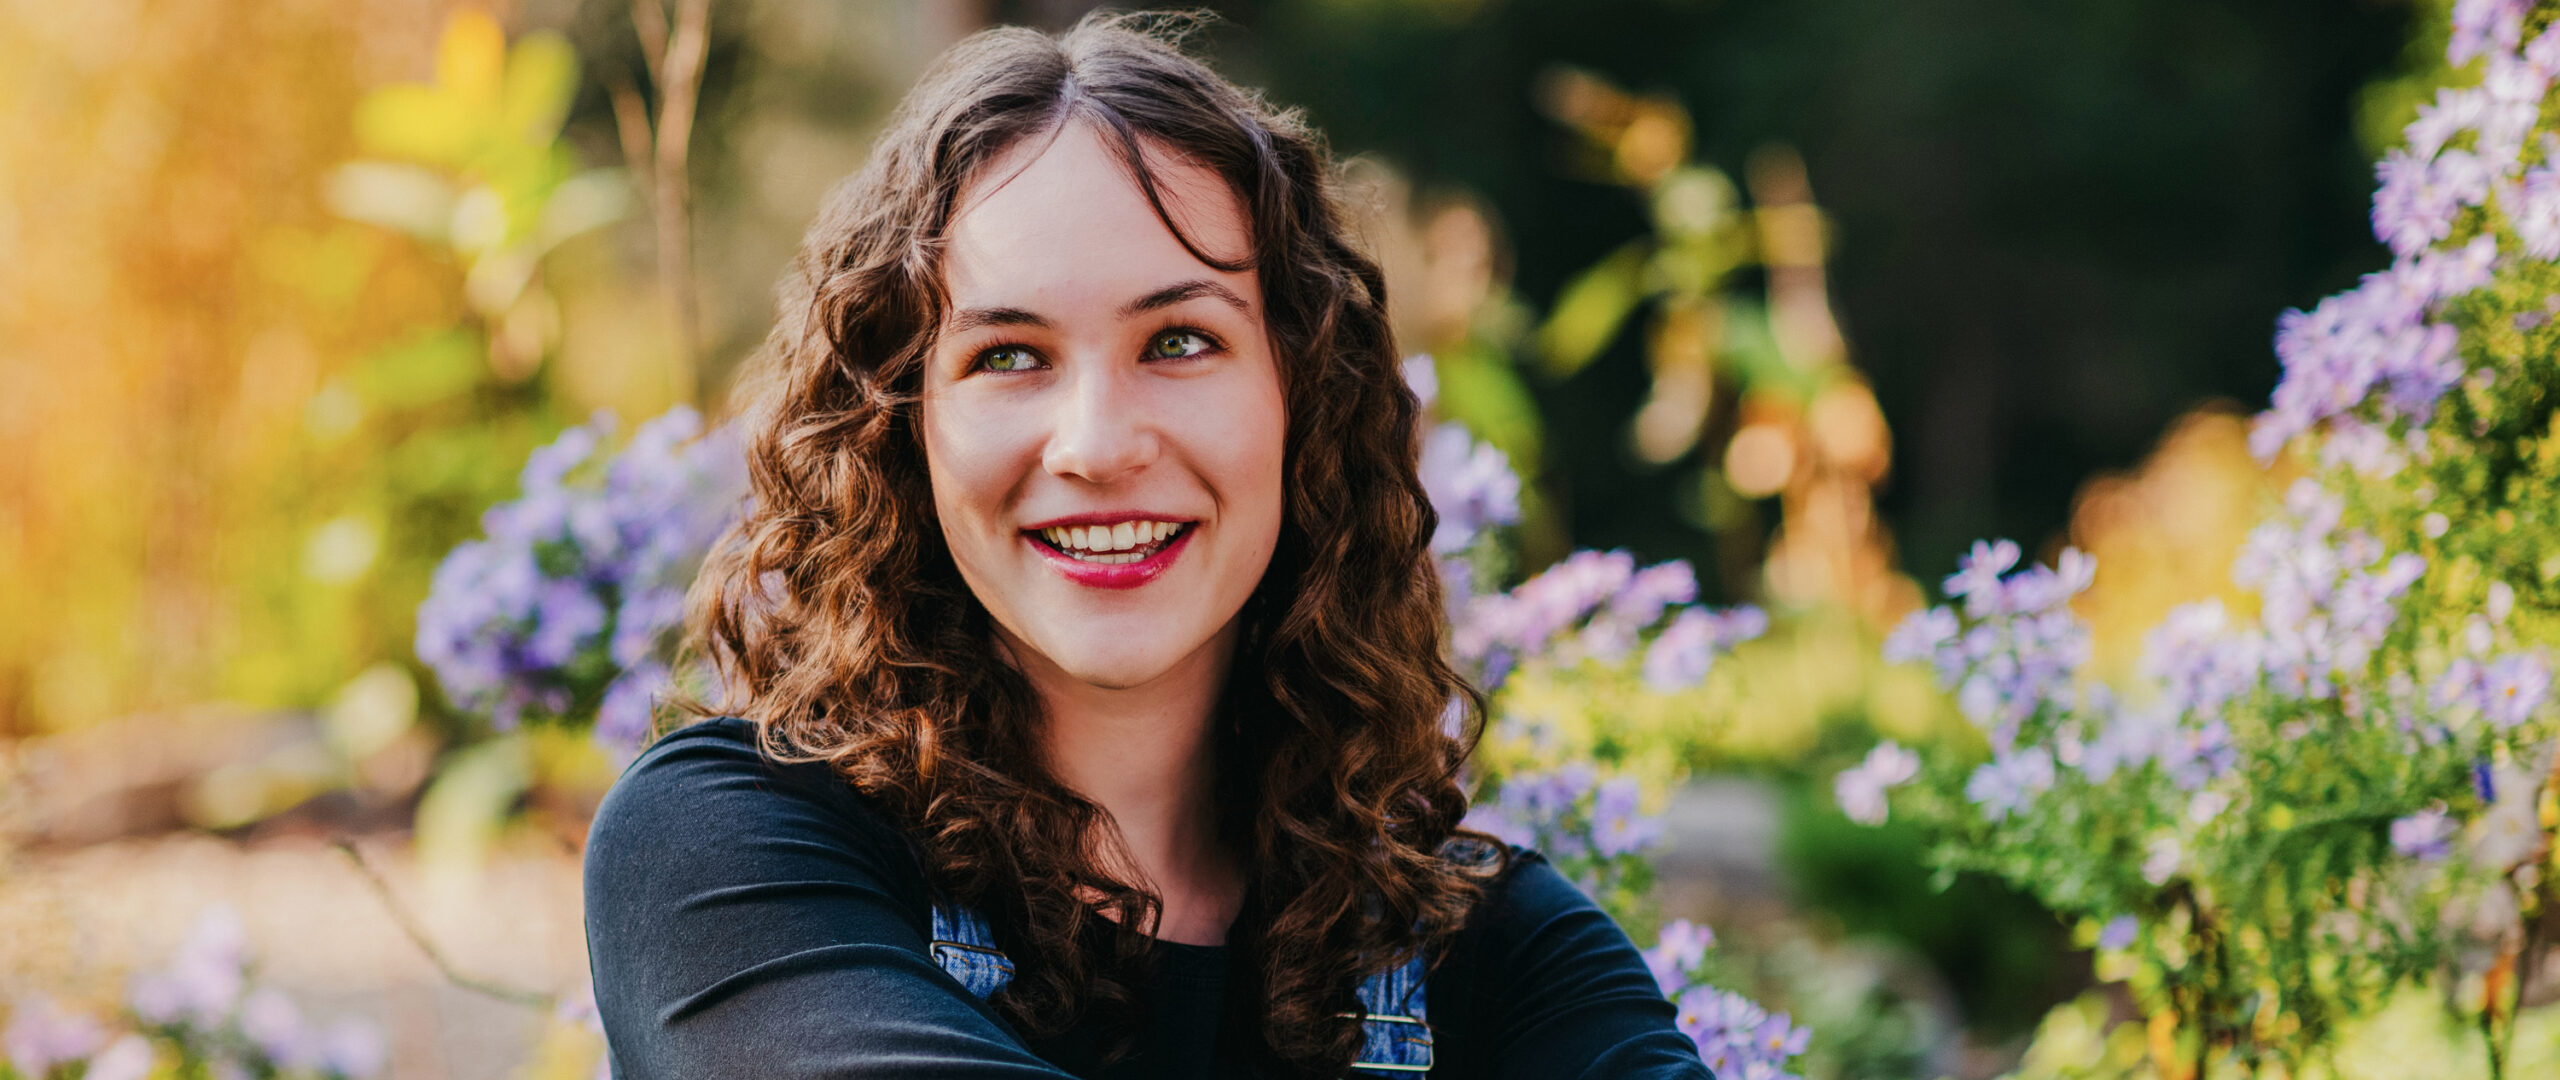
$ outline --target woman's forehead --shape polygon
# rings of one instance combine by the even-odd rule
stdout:
[[[991,304],[1074,303],[1126,290],[1151,291],[1172,277],[1221,279],[1247,297],[1259,301],[1251,272],[1220,271],[1192,254],[1182,239],[1219,260],[1241,260],[1251,249],[1251,230],[1241,202],[1220,175],[1163,147],[1140,143],[1166,214],[1160,217],[1130,168],[1116,137],[1078,120],[1050,133],[1024,139],[981,170],[962,190],[947,236],[942,269],[954,308]],[[1183,231],[1177,237],[1165,216]]]

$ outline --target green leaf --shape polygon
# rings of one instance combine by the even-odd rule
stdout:
[[[1623,322],[1645,296],[1643,273],[1650,255],[1648,242],[1640,240],[1627,244],[1577,276],[1560,292],[1553,311],[1539,333],[1539,343],[1549,375],[1562,379],[1579,371],[1615,338]]]
[[[405,410],[432,404],[468,391],[479,382],[483,369],[477,335],[458,328],[441,331],[397,346],[375,355],[358,371],[356,385],[359,393],[367,403],[384,410]]]
[[[1439,411],[1501,450],[1524,478],[1532,476],[1541,458],[1542,422],[1529,389],[1501,352],[1472,342],[1434,356],[1440,385]]]

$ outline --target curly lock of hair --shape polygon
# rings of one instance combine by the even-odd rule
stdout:
[[[1445,659],[1441,593],[1426,546],[1437,521],[1417,476],[1418,404],[1400,377],[1380,268],[1348,239],[1325,148],[1295,113],[1275,110],[1180,52],[1166,20],[1091,17],[1060,37],[1007,27],[975,34],[945,54],[900,105],[866,165],[831,195],[786,281],[778,324],[740,386],[754,501],[722,541],[688,599],[688,650],[720,675],[713,699],[678,702],[690,714],[745,716],[778,760],[822,760],[902,820],[937,891],[995,915],[1018,974],[994,1004],[1026,1030],[1052,1034],[1093,1015],[1125,1051],[1136,1030],[1158,896],[1111,873],[1109,816],[1047,772],[1037,739],[1041,702],[1016,669],[991,662],[991,618],[960,578],[938,528],[916,421],[921,371],[945,307],[937,256],[961,188],[1014,144],[1086,122],[1117,145],[1159,216],[1195,257],[1226,270],[1257,270],[1288,409],[1282,531],[1267,571],[1243,610],[1246,626],[1220,707],[1217,793],[1222,837],[1246,858],[1252,880],[1231,946],[1268,1055],[1305,1076],[1339,1077],[1363,1042],[1354,989],[1363,978],[1446,942],[1481,895],[1486,866],[1443,853],[1467,812],[1458,771],[1481,725],[1483,699]],[[1148,151],[1173,151],[1220,174],[1246,210],[1253,247],[1239,262],[1214,259],[1176,228],[1146,167]],[[1080,944],[1107,932],[1108,950]]]

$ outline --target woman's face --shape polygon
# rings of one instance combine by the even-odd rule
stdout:
[[[1072,122],[1053,139],[1027,138],[963,189],[942,256],[947,312],[923,382],[921,425],[940,528],[961,574],[1022,664],[1103,688],[1135,688],[1179,671],[1223,670],[1240,608],[1267,568],[1280,529],[1285,419],[1280,378],[1264,323],[1257,275],[1217,270],[1193,257],[1155,213],[1117,152],[1083,122]],[[1169,213],[1200,249],[1224,260],[1248,253],[1251,233],[1239,200],[1214,172],[1150,148],[1150,166]]]

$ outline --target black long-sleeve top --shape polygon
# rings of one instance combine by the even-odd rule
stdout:
[[[914,851],[888,812],[820,764],[777,764],[761,756],[748,723],[727,717],[672,732],[633,762],[604,800],[591,827],[585,864],[585,910],[595,996],[619,1080],[812,1080],[816,1078],[1205,1080],[1254,1075],[1237,1038],[1218,1038],[1226,1001],[1226,948],[1158,942],[1135,1051],[1104,1065],[1097,1033],[1073,1029],[1054,1039],[1028,1040],[938,967],[927,951],[931,895]],[[1519,852],[1449,947],[1426,987],[1438,1080],[1712,1080],[1629,938],[1594,904],[1533,852]]]

